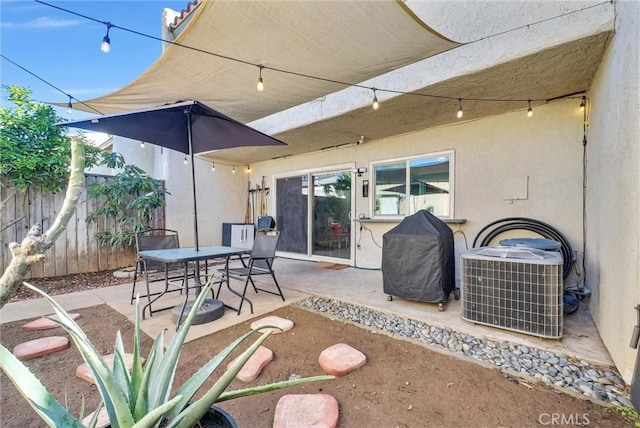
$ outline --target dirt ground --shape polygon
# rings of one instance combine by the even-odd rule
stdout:
[[[290,305],[272,313],[294,321],[295,327],[291,331],[270,337],[265,345],[274,351],[275,358],[263,371],[258,379],[249,385],[234,380],[230,390],[287,379],[294,375],[309,376],[323,373],[316,360],[322,350],[336,343],[347,343],[367,355],[366,365],[343,377],[221,403],[234,417],[239,427],[259,428],[272,426],[275,405],[282,395],[296,393],[326,393],[335,396],[340,406],[339,427],[429,427],[433,426],[478,427],[513,427],[545,425],[621,427],[634,425],[616,411],[530,381],[508,377],[497,370],[426,348],[421,345],[379,334]],[[83,361],[74,346],[58,353],[25,362],[61,403],[66,395],[75,414],[80,413],[81,397],[85,397],[86,407],[90,411],[97,405],[99,398],[96,388],[75,376],[75,369]],[[131,349],[134,325],[107,305],[77,310],[82,315],[78,321],[99,350],[106,354],[112,351],[116,330],[121,329],[127,351]],[[179,385],[223,347],[250,328],[247,322],[186,344],[183,351],[174,385]],[[17,391],[3,373],[0,379],[0,426],[25,428],[44,426]],[[44,336],[64,334],[61,330],[27,332],[20,330],[25,321],[2,324],[0,329],[2,344],[9,349],[22,342]],[[143,346],[147,351],[153,340],[145,335]]]

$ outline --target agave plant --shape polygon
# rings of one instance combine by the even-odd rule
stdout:
[[[193,427],[209,410],[214,403],[315,381],[331,379],[335,376],[324,375],[280,382],[233,391],[224,391],[247,361],[270,334],[271,330],[266,331],[249,346],[202,397],[194,401],[193,397],[200,387],[233,351],[258,330],[247,332],[226,347],[196,372],[172,394],[173,382],[179,357],[189,328],[198,310],[217,278],[211,277],[197,298],[189,314],[165,350],[163,331],[156,337],[144,366],[141,358],[139,301],[136,299],[136,314],[133,353],[133,365],[130,373],[126,367],[123,342],[119,330],[116,336],[113,365],[109,367],[81,328],[54,299],[30,284],[23,283],[30,289],[42,295],[51,305],[59,317],[61,326],[68,332],[94,377],[103,402],[88,425],[95,426],[98,412],[103,405],[106,409],[112,427],[135,428],[160,426],[173,427]],[[29,369],[8,350],[0,344],[0,366],[31,406],[50,427],[83,427],[84,425],[53,397]]]

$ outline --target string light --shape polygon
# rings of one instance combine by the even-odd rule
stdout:
[[[214,171],[216,170],[215,166],[215,162],[212,162],[212,165],[211,170]]]
[[[34,0],[38,3],[89,20],[100,23],[107,26],[107,34],[103,40],[103,46],[106,41],[108,51],[110,47],[109,29],[113,27],[151,39],[160,41],[223,59],[252,66],[259,67],[260,71],[260,77],[263,68],[282,73],[352,87],[370,89],[374,91],[374,109],[378,108],[380,103],[377,103],[376,90],[380,90],[391,93],[405,95],[413,95],[431,98],[446,99],[458,99],[454,97],[420,93],[406,92],[388,89],[382,89],[372,88],[362,85],[319,76],[310,75],[288,70],[265,66],[229,56],[219,54],[158,37],[139,32],[134,30],[119,26],[54,5],[41,0]],[[589,9],[611,3],[605,0],[604,2],[592,5],[576,10],[534,22],[475,40],[473,42],[484,40],[511,32],[530,27],[550,20],[557,19]],[[480,98],[465,98],[469,100],[487,102],[502,102],[525,101],[521,99],[502,99]],[[80,101],[80,103],[92,109],[93,108]],[[537,99],[534,101],[546,101],[543,99]]]
[[[533,111],[531,105],[531,100],[528,100],[528,104],[527,117],[529,117],[529,118],[533,116]]]
[[[73,97],[69,94],[61,89],[57,87],[31,71],[13,61],[1,53],[0,54],[0,58],[4,59],[37,79],[61,93],[70,98],[70,100],[73,98],[79,103],[94,111],[99,114],[103,113],[96,109],[82,101],[78,100],[79,99]]]
[[[183,163],[186,165],[187,163],[188,165],[188,161],[186,155],[185,155]]]
[[[69,100],[67,106],[67,112],[68,114],[72,114],[73,109],[72,100],[71,96],[69,96]]]
[[[105,53],[109,53],[110,51],[110,44],[109,31],[112,26],[113,28],[113,25],[109,22],[108,21],[105,25],[107,26],[107,32],[103,39],[101,46],[101,51]]]
[[[459,119],[463,117],[463,111],[462,102],[462,98],[459,98],[459,108],[457,114],[457,118]]]
[[[256,88],[257,88],[258,91],[261,92],[264,90],[264,85],[262,75],[262,69],[264,68],[261,64],[259,67],[259,77]]]
[[[144,149],[145,147],[145,142],[143,141],[140,142],[140,147]]]
[[[251,167],[249,166],[247,166],[247,172],[251,173],[249,172],[251,172]]]
[[[232,173],[234,173],[235,175],[236,170],[235,169],[235,165],[233,165],[232,169]]]
[[[584,112],[586,107],[586,98],[587,97],[583,96],[579,107],[580,111],[580,112]]]
[[[379,108],[379,103],[376,94],[376,88],[372,88],[373,94],[373,100],[372,107],[374,110],[378,110]]]

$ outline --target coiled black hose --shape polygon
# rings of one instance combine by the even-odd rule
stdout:
[[[511,217],[497,220],[487,225],[480,230],[474,239],[472,247],[476,249],[476,244],[482,235],[487,231],[486,234],[479,243],[479,247],[488,246],[491,241],[500,234],[506,231],[519,229],[522,230],[529,230],[537,233],[547,239],[551,239],[561,243],[561,252],[563,259],[563,279],[565,279],[570,275],[575,259],[573,250],[568,240],[555,228],[541,221],[533,219],[521,217]],[[493,227],[492,230],[486,230]]]

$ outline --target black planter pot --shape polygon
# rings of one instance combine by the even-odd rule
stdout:
[[[200,419],[200,426],[204,428],[239,428],[232,416],[222,408],[215,406],[211,406],[211,407],[207,414]]]
[[[200,419],[199,424],[195,427],[208,428],[239,428],[232,416],[228,412],[221,408],[216,406],[211,406],[208,412]],[[111,428],[111,425],[108,425],[104,428]]]

